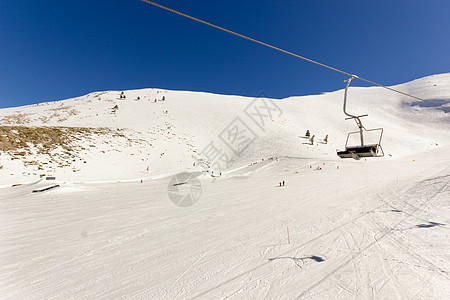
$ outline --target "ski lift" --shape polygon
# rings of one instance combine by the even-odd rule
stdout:
[[[383,157],[384,153],[381,145],[381,141],[383,133],[383,128],[367,129],[363,126],[360,118],[368,116],[368,114],[356,116],[350,114],[346,112],[347,92],[352,79],[358,76],[354,75],[346,80],[347,84],[345,90],[344,97],[343,112],[349,117],[345,120],[354,119],[356,123],[359,128],[359,131],[351,132],[348,134],[344,151],[337,151],[337,155],[341,158],[354,158],[355,160],[359,160],[363,157]],[[380,133],[379,139],[377,143],[373,144],[364,144],[364,132],[375,132],[379,131]],[[360,145],[350,146],[348,144],[350,136],[359,133],[360,140]]]

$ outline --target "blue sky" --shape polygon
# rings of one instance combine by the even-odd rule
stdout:
[[[262,91],[274,98],[313,94],[343,88],[345,76],[239,38],[154,7],[138,0],[87,1],[23,0],[23,1],[0,1],[0,107],[9,107],[70,98],[101,90],[121,90],[154,87],[177,90],[203,91],[216,93],[255,96]],[[295,0],[281,1],[251,0],[203,1],[159,0],[160,3],[213,23],[382,84],[391,85],[433,74],[450,72],[450,0],[371,1],[352,0],[346,1]],[[362,82],[354,82],[358,85],[365,86]]]

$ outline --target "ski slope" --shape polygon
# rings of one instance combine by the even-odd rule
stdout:
[[[69,299],[92,298],[115,299],[387,299],[447,299],[450,292],[450,200],[449,118],[445,110],[418,105],[406,98],[373,88],[350,88],[349,112],[370,113],[364,124],[368,127],[384,127],[384,158],[361,160],[341,160],[335,156],[335,149],[343,147],[347,132],[355,130],[355,124],[343,120],[341,91],[320,95],[265,101],[275,104],[273,114],[261,127],[245,113],[255,100],[243,97],[156,90],[125,91],[126,100],[117,100],[119,92],[96,93],[80,98],[20,108],[0,110],[2,126],[94,128],[103,130],[67,132],[75,163],[58,168],[58,148],[46,154],[39,151],[39,145],[31,145],[22,156],[15,150],[1,151],[0,188],[0,293],[4,299]],[[428,99],[448,101],[450,97],[450,74],[443,74],[424,78],[395,87]],[[174,191],[173,176],[179,172],[193,173],[201,185],[195,204],[182,207],[172,203],[170,193]],[[236,156],[220,136],[237,117],[256,135],[253,141]],[[212,142],[235,159],[227,168],[216,169],[203,150]],[[30,159],[47,162],[40,171],[22,163]],[[191,185],[180,181],[176,192],[189,195]],[[317,136],[313,146],[303,136],[307,129]],[[38,172],[56,176],[56,180],[45,180]],[[328,145],[320,141],[327,133],[329,137]],[[120,108],[114,113],[110,109],[116,105]],[[60,187],[43,191],[54,184]]]
[[[121,91],[98,92],[68,100],[44,103],[23,107],[0,110],[0,126],[24,126],[44,130],[35,141],[30,137],[26,140],[30,147],[25,150],[5,151],[0,157],[0,180],[4,185],[13,184],[25,180],[31,181],[40,176],[55,176],[60,179],[74,181],[95,181],[149,178],[168,176],[185,171],[203,171],[202,167],[192,168],[194,162],[203,162],[212,167],[213,163],[203,152],[211,142],[234,162],[227,167],[221,167],[222,171],[237,168],[265,158],[281,156],[336,160],[336,149],[343,149],[348,132],[358,129],[352,120],[344,120],[345,116],[342,112],[343,90],[314,96],[294,97],[278,100],[219,95],[205,93],[144,89],[123,92],[127,99],[120,99]],[[349,91],[348,111],[357,114],[369,113],[368,117],[362,119],[367,128],[384,127],[383,146],[387,159],[393,159],[435,149],[449,144],[448,134],[450,127],[447,113],[440,109],[418,106],[414,99],[376,87],[365,88],[351,87]],[[400,90],[413,93],[425,99],[448,102],[450,93],[450,74],[440,74],[416,80],[395,87]],[[219,137],[228,129],[232,129],[236,118],[251,132],[252,142],[244,151],[233,151]],[[46,128],[61,128],[68,136],[63,142],[51,141],[44,147],[38,143],[50,134]],[[315,138],[315,145],[308,145],[308,140],[303,137],[308,129]],[[12,134],[12,139],[24,139],[26,134]],[[330,142],[326,145],[321,142],[327,134]],[[378,137],[367,136],[367,141],[371,142]]]

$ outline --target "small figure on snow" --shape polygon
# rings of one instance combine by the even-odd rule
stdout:
[[[308,137],[309,139],[310,135],[310,131],[308,129],[305,135],[305,137]]]
[[[280,188],[282,185],[281,181],[279,184]]]
[[[284,187],[285,185],[285,181],[283,179],[282,184]]]

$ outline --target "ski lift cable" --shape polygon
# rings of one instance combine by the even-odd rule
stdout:
[[[294,53],[260,41],[227,29],[219,26],[197,18],[186,14],[181,12],[151,1],[147,0],[140,0],[142,1],[165,10],[182,16],[220,30],[231,34],[248,40],[256,43],[273,49],[284,53],[301,59],[315,64],[320,66],[360,80],[386,89],[415,99],[424,102],[428,103],[437,107],[444,107],[443,105],[435,103],[430,101],[395,89],[363,78],[324,64]]]

